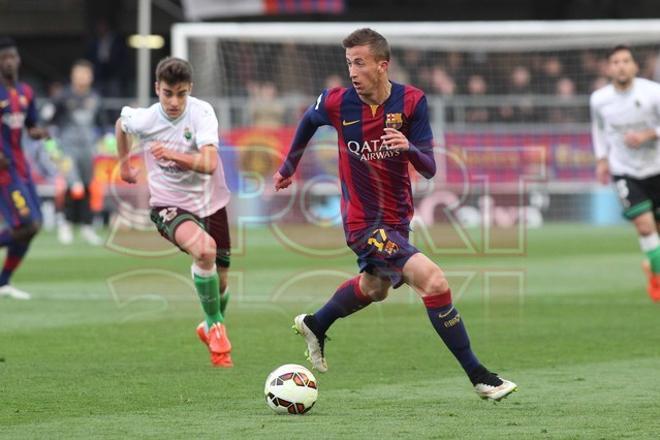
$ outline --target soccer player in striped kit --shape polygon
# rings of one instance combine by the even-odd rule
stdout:
[[[21,141],[23,130],[26,129],[29,136],[35,139],[47,137],[47,131],[36,126],[37,116],[33,92],[30,86],[18,80],[18,73],[20,65],[20,57],[15,43],[11,38],[4,37],[0,39],[0,212],[6,226],[0,232],[0,247],[7,247],[7,252],[4,264],[0,273],[0,297],[9,297],[17,299],[31,299],[29,294],[10,285],[10,278],[24,258],[34,237],[39,231],[42,221],[39,197],[31,177],[31,171],[22,148]]]
[[[274,177],[275,190],[281,190],[289,186],[304,149],[318,127],[328,125],[335,127],[339,136],[339,174],[342,195],[341,208],[347,244],[358,256],[359,275],[341,285],[327,303],[312,315],[298,315],[294,321],[294,327],[306,340],[310,361],[319,372],[328,370],[324,350],[326,332],[336,319],[348,316],[376,301],[384,301],[390,287],[397,288],[405,283],[414,288],[422,298],[433,327],[464,369],[479,396],[486,399],[501,400],[516,389],[516,384],[499,377],[484,367],[471,350],[469,339],[460,315],[452,303],[450,288],[442,269],[408,242],[409,225],[413,215],[412,189],[408,168],[409,162],[424,178],[432,178],[436,171],[433,149],[433,138],[429,122],[426,99],[422,91],[411,86],[391,82],[387,76],[390,53],[388,42],[382,35],[370,29],[358,29],[343,40],[352,88],[339,87],[325,90],[305,113],[298,127],[287,158]]]
[[[177,58],[165,58],[157,64],[155,89],[159,102],[147,108],[124,107],[115,126],[115,131],[121,167],[121,178],[128,183],[136,183],[137,170],[129,164],[130,135],[136,135],[143,149],[150,195],[151,218],[163,237],[191,256],[193,261],[191,266],[192,278],[206,318],[197,328],[198,337],[208,348],[212,365],[219,367],[232,367],[231,346],[224,323],[225,311],[228,299],[227,286],[227,275],[230,262],[230,240],[226,206],[230,198],[218,152],[219,139],[217,118],[211,104],[188,95],[192,89],[192,67],[187,61]]]

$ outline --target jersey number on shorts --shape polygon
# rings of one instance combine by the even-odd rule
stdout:
[[[25,217],[30,214],[30,209],[27,205],[26,200],[19,190],[14,190],[11,194],[12,199],[15,206],[21,216]]]
[[[369,238],[367,243],[376,247],[379,251],[383,251],[385,244],[387,240],[387,236],[383,228],[375,230],[372,234],[372,237]]]
[[[165,208],[160,211],[159,212],[159,216],[162,218],[163,222],[169,222],[176,218],[177,214],[177,208],[173,207],[168,207],[170,208]]]
[[[627,197],[628,197],[630,192],[625,179],[620,179],[616,181],[616,186],[618,194],[623,203],[626,208],[629,204]]]

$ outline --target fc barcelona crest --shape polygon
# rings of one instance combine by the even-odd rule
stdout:
[[[385,124],[386,128],[391,128],[399,130],[403,125],[403,118],[402,113],[387,113],[386,116]]]

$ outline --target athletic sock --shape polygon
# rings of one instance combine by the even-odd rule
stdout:
[[[458,361],[466,373],[470,375],[481,365],[471,349],[468,335],[459,313],[453,306],[451,300],[451,291],[448,290],[445,294],[422,297],[431,323],[440,337]]]
[[[219,277],[214,266],[211,270],[206,270],[201,268],[194,263],[192,266],[192,275],[195,287],[200,300],[205,317],[207,328],[209,328],[216,323],[222,323],[224,320],[220,308]]]
[[[226,315],[225,311],[230,298],[230,295],[227,288],[225,291],[220,293],[220,311],[223,317],[223,319]]]
[[[654,274],[660,274],[660,240],[659,236],[657,232],[645,236],[641,236],[639,239],[641,249],[646,255],[650,263],[651,269]]]
[[[362,292],[359,285],[360,275],[343,283],[325,305],[314,314],[317,325],[317,329],[322,336],[336,319],[345,317],[360,310],[370,304],[373,300]]]
[[[29,248],[29,244],[19,243],[15,243],[8,246],[7,253],[3,267],[0,273],[0,287],[9,284],[10,279],[14,272],[22,261]]]

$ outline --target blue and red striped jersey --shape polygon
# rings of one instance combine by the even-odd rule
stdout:
[[[30,175],[30,170],[21,145],[22,130],[26,127],[33,127],[37,121],[37,115],[33,91],[29,85],[20,82],[14,87],[6,87],[0,84],[0,151],[10,162],[9,168],[0,171],[0,184],[6,184],[14,178],[28,179]]]
[[[336,88],[324,90],[315,104],[307,110],[297,129],[290,151],[279,172],[286,178],[294,173],[305,147],[319,126],[332,125],[338,132],[339,176],[341,187],[341,208],[345,230],[352,231],[378,225],[408,225],[413,215],[412,187],[409,172],[409,162],[425,177],[430,178],[435,174],[435,162],[433,156],[433,137],[430,125],[426,99],[422,91],[412,86],[392,83],[391,94],[382,105],[368,105],[361,100],[354,88]],[[381,137],[386,126],[399,130],[406,136],[411,146],[409,151],[395,151],[382,144]]]

